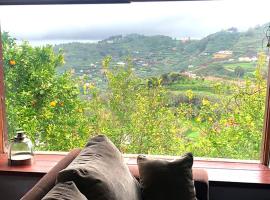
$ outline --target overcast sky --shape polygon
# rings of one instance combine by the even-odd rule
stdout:
[[[67,5],[35,6],[0,6],[0,17],[2,30],[10,32],[11,35],[19,39],[32,40],[38,40],[42,39],[51,40],[55,39],[58,40],[68,39],[75,40],[81,39],[94,40],[103,39],[113,35],[121,34],[138,33],[148,35],[155,35],[160,34],[178,38],[187,37],[200,38],[214,32],[232,27],[236,27],[240,30],[245,30],[252,27],[270,22],[270,16],[269,12],[270,4],[270,0],[233,0],[225,0],[223,1],[174,2],[136,3],[127,4],[87,5]]]

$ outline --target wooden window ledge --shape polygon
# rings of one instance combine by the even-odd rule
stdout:
[[[34,161],[32,165],[26,166],[9,166],[8,163],[8,159],[7,154],[0,154],[0,173],[2,172],[15,173],[15,172],[22,173],[28,173],[45,174],[52,168],[62,159],[65,157],[65,154],[52,154],[48,153],[50,154],[35,154],[34,157]]]
[[[270,169],[267,167],[259,163],[249,163],[237,161],[234,162],[230,161],[223,161],[211,159],[212,160],[195,159],[193,167],[198,168],[205,169],[208,173],[209,178],[209,182],[217,182],[240,183],[263,184],[270,184]],[[36,154],[34,157],[34,163],[30,166],[9,166],[7,160],[7,154],[0,154],[0,173],[12,173],[39,174],[44,175],[62,159],[65,157],[65,153],[60,154]],[[126,155],[125,159],[128,164],[136,164],[136,158]]]

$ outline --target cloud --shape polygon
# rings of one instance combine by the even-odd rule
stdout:
[[[34,36],[30,39],[43,39],[50,40],[57,39],[55,40],[62,39],[77,39],[98,40],[102,39],[107,38],[113,35],[125,35],[133,33],[138,33],[146,35],[167,35],[173,37],[185,37],[187,36],[198,37],[202,36],[203,32],[196,32],[195,28],[186,23],[181,19],[173,17],[169,17],[158,20],[150,19],[152,20],[146,20],[142,22],[134,22],[130,23],[128,22],[122,23],[118,23],[106,24],[106,26],[102,25],[94,25],[76,28],[72,27],[66,27],[62,29],[48,32],[38,35]],[[195,35],[190,35],[192,33]]]
[[[236,0],[238,1],[228,0],[222,1],[204,1],[170,2],[157,2],[104,5],[62,5],[40,6],[0,6],[0,18],[3,30],[9,31],[12,35],[20,39],[33,40],[48,39],[46,40],[61,39],[83,39],[94,40],[103,39],[113,35],[136,33],[148,35],[167,35],[173,37],[187,37],[187,36],[199,38],[214,32],[231,27],[236,27],[241,30],[245,30],[258,24],[263,24],[269,21],[268,10],[270,6],[270,2],[265,0],[249,1]]]

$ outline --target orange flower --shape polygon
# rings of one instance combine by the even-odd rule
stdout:
[[[10,60],[9,63],[10,65],[14,66],[16,64],[15,60]]]
[[[55,107],[57,103],[55,102],[57,101],[52,101],[51,103],[50,101],[50,106],[53,107]]]

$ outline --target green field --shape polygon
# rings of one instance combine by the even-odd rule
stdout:
[[[217,88],[216,87],[217,81],[212,80],[214,81],[199,79],[192,79],[188,80],[180,81],[173,83],[172,83],[166,86],[166,88],[171,94],[176,95],[180,95],[185,96],[187,91],[189,90],[193,90],[192,91],[196,97],[200,99],[205,98],[215,98],[217,94],[216,92]],[[223,81],[221,82],[223,87],[230,83],[225,83],[230,80],[222,79],[221,80]]]
[[[167,87],[169,90],[174,91],[182,91],[191,90],[195,92],[200,92],[213,93],[213,87],[210,85],[206,83],[202,83],[201,81],[195,81],[192,83],[185,83],[181,82],[179,83],[173,84]]]
[[[254,71],[255,67],[256,67],[256,63],[252,62],[240,62],[238,63],[232,63],[226,64],[225,63],[224,68],[228,70],[234,71],[235,68],[239,66],[240,67],[244,68],[247,71]]]

